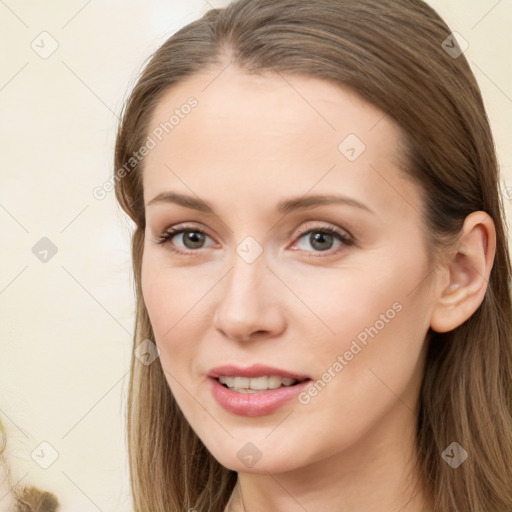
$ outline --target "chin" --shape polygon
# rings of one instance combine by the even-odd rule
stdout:
[[[234,450],[234,453],[228,454],[228,450],[223,451],[223,453],[218,453],[218,449],[214,452],[210,452],[213,456],[221,465],[230,470],[238,472],[254,474],[277,474],[295,470],[305,463],[297,461],[285,453],[279,452],[279,449],[271,450],[269,455],[265,457],[265,450],[259,451],[248,443],[240,448],[237,442],[237,446]]]

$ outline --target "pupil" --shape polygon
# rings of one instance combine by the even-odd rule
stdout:
[[[321,245],[323,241],[324,244],[327,239],[327,244],[328,246],[332,245],[333,237],[334,236],[329,234],[323,233],[315,233],[310,236],[311,245],[316,248],[320,250],[326,250],[330,248],[331,247],[326,247]],[[320,244],[320,246],[317,245],[318,241]]]
[[[192,232],[186,232],[186,236],[184,238],[184,243],[187,248],[197,248],[201,246],[202,242],[204,242],[204,236],[202,233]],[[193,245],[187,245],[189,241]]]

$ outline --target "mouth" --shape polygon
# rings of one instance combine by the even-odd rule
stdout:
[[[275,369],[266,368],[262,371],[261,367],[253,367],[244,369],[229,367],[225,367],[211,372],[208,376],[212,395],[219,405],[229,412],[239,416],[253,417],[269,415],[286,405],[292,403],[294,399],[310,385],[311,378],[306,376],[293,374]]]
[[[223,386],[231,391],[239,393],[256,393],[286,387],[292,387],[312,379],[306,378],[298,379],[276,375],[269,375],[271,376],[252,377],[252,378],[240,376],[220,376],[215,379]]]
[[[290,371],[261,364],[254,364],[248,367],[243,367],[232,365],[225,365],[214,368],[208,373],[208,377],[216,380],[225,388],[240,393],[255,393],[277,389],[285,387],[292,387],[312,379],[307,375],[295,373]]]
[[[236,366],[227,364],[212,369],[207,375],[211,384],[210,390],[216,402],[229,412],[239,416],[255,417],[271,414],[287,404],[292,403],[295,398],[308,387],[313,379],[308,375],[296,373],[291,371],[265,365],[257,364],[247,367]]]

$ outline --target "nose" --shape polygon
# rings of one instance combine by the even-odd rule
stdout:
[[[283,305],[283,291],[277,278],[267,267],[267,263],[262,253],[253,263],[248,263],[236,254],[233,261],[233,267],[219,287],[219,301],[217,302],[213,321],[215,328],[228,338],[238,341],[247,341],[265,338],[272,338],[282,334],[286,327],[286,320]]]

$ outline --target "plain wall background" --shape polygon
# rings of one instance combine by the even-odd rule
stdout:
[[[8,449],[14,480],[52,491],[59,497],[63,512],[109,511],[126,512],[131,511],[124,429],[124,419],[134,317],[134,306],[130,254],[131,223],[116,205],[113,191],[102,200],[95,199],[91,191],[105,182],[113,173],[113,150],[118,114],[146,59],[175,31],[213,7],[227,6],[229,0],[141,0],[101,2],[96,0],[50,1],[43,2],[8,0],[0,2],[0,35],[2,59],[0,70],[0,139],[2,143],[0,175],[0,221],[1,243],[0,287],[0,416],[7,429]],[[512,3],[507,1],[432,0],[428,1],[469,44],[466,54],[481,87],[494,132],[502,170],[502,188],[509,220],[512,213],[512,152],[509,130],[512,125],[512,69],[510,62]],[[46,263],[39,260],[31,249],[46,236],[58,250]],[[4,491],[0,493],[0,511],[8,509]],[[55,53],[45,55],[58,43]]]

